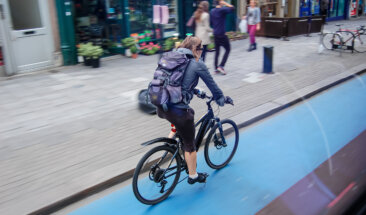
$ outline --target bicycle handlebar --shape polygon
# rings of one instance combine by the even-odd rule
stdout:
[[[211,103],[213,100],[213,96],[208,96],[203,90],[195,89],[194,90],[194,94],[199,98],[204,99],[208,99],[210,100],[206,103]],[[234,105],[233,99],[231,97],[227,96],[225,98],[225,104],[229,104]]]

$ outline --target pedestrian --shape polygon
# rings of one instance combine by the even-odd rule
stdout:
[[[195,25],[195,36],[201,39],[202,40],[203,50],[201,56],[201,58],[204,62],[207,50],[207,45],[210,44],[210,32],[212,32],[212,28],[210,26],[209,22],[210,16],[208,12],[209,12],[209,3],[206,1],[201,1],[197,9],[194,13]]]
[[[260,26],[261,16],[260,10],[257,6],[257,4],[256,0],[250,0],[250,7],[247,8],[247,12],[246,16],[243,16],[243,19],[246,19],[248,24],[248,30],[250,38],[250,45],[247,51],[249,52],[256,49],[257,47],[256,41],[255,38],[255,34],[257,30],[260,30]]]
[[[328,17],[327,16],[328,14],[329,0],[321,0],[320,11],[322,16]]]
[[[220,73],[220,72],[224,75],[226,75],[224,68],[230,52],[230,42],[228,38],[225,33],[225,27],[226,15],[233,12],[235,10],[234,9],[233,5],[229,4],[226,2],[222,0],[215,0],[215,3],[216,7],[210,11],[210,21],[211,25],[213,28],[213,32],[216,52],[215,53],[215,59],[214,64],[216,73]],[[219,66],[218,64],[218,60],[220,52],[220,47],[223,46],[225,50],[225,53],[221,62]]]

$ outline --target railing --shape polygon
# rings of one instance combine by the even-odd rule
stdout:
[[[262,17],[261,22],[261,30],[257,32],[257,36],[280,37],[287,37],[306,34],[309,33],[313,33],[320,32],[321,28],[325,21],[325,16],[311,16],[313,17],[290,18]],[[308,32],[309,28],[309,22],[310,24],[310,32]]]

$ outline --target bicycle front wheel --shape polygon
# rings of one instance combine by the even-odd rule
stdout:
[[[366,34],[364,35],[360,35],[355,38],[354,39],[354,48],[356,51],[361,53],[366,52]]]
[[[342,45],[342,41],[340,36],[337,34],[331,33],[327,33],[323,35],[323,39],[322,40],[323,46],[327,49],[332,50],[340,45]]]
[[[222,168],[228,164],[231,160],[236,152],[239,140],[239,132],[237,126],[234,121],[227,119],[221,121],[221,123],[216,123],[211,130],[207,138],[205,145],[204,153],[205,159],[207,163],[210,167],[214,169],[218,169]]]
[[[174,189],[179,180],[181,169],[181,160],[178,155],[174,157],[176,150],[168,146],[164,145],[153,148],[145,154],[138,164],[135,170],[133,178],[133,191],[137,199],[141,202],[145,204],[152,205],[156,204],[166,199]]]

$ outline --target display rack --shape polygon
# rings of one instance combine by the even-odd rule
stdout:
[[[168,0],[167,2],[169,10],[169,19],[168,24],[163,25],[164,36],[165,38],[174,36],[175,33],[177,33],[177,10],[178,12],[177,5],[177,0]]]

